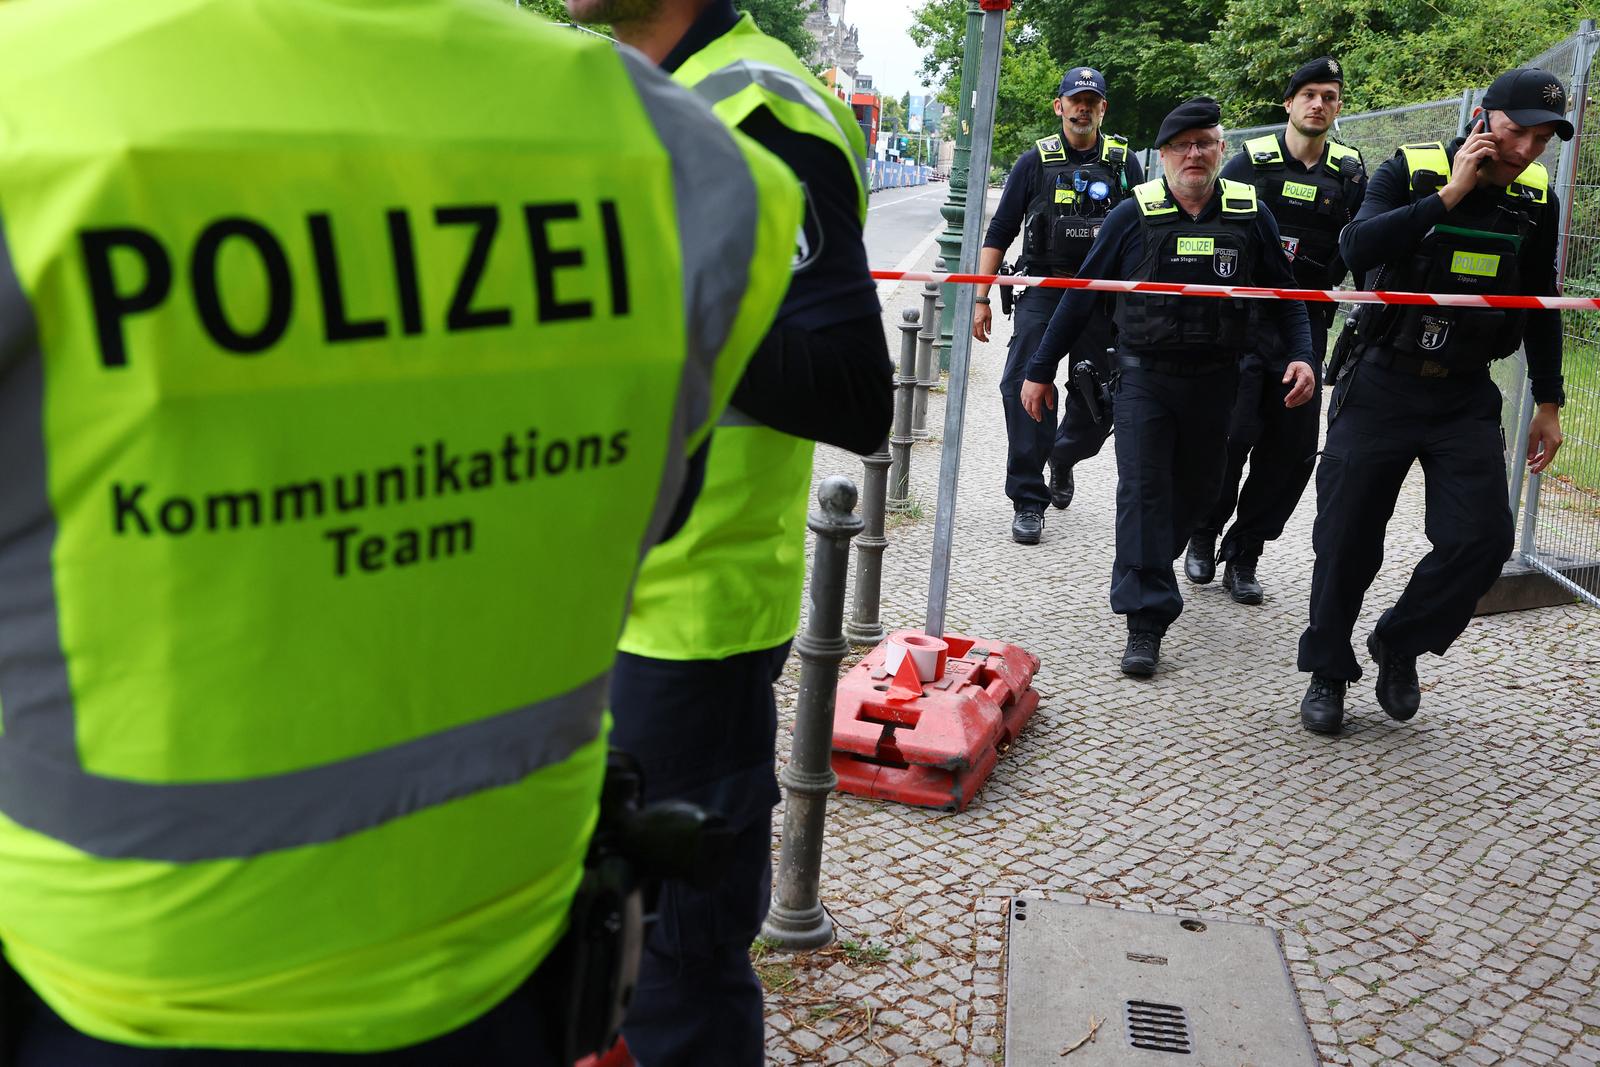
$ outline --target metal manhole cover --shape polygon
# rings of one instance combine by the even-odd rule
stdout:
[[[1319,1061],[1273,931],[1251,923],[1187,918],[1022,898],[1014,899],[1007,932],[1006,1064],[1016,1067],[1319,1067]]]

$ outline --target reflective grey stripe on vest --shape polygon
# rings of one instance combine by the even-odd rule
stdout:
[[[717,424],[720,427],[749,427],[766,425],[735,407],[731,405],[724,410]]]
[[[662,484],[658,492],[656,511],[638,552],[641,559],[659,540],[673,514],[687,469],[684,445],[688,433],[709,419],[711,378],[731,333],[750,282],[750,267],[755,253],[759,206],[758,192],[747,163],[727,128],[663,73],[631,48],[618,49],[645,110],[670,157],[683,269],[686,325],[689,348]]]
[[[805,106],[822,117],[838,132],[863,181],[866,173],[866,159],[856,154],[848,136],[833,112],[817,94],[815,86],[785,69],[749,60],[738,60],[710,74],[695,85],[695,92],[711,106],[740,92],[748,85],[755,84],[787,100]]]

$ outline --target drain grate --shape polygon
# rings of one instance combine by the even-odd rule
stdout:
[[[1193,1050],[1186,1012],[1181,1006],[1131,1000],[1124,1003],[1125,1030],[1130,1044],[1135,1048],[1189,1055]]]

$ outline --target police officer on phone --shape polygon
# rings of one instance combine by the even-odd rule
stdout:
[[[1020,156],[1010,172],[980,253],[979,274],[994,274],[1020,231],[1023,236],[1022,259],[1016,268],[1023,274],[1070,277],[1077,272],[1107,214],[1145,177],[1125,138],[1100,132],[1107,108],[1105,77],[1091,67],[1074,67],[1063,76],[1052,108],[1061,119],[1061,131],[1040,139]],[[1027,364],[1064,290],[1030,287],[1016,297],[1014,327],[1000,386],[1008,436],[1006,492],[1014,507],[1012,540],[1034,545],[1041,539],[1045,504],[1066,509],[1074,493],[1072,465],[1097,454],[1111,430],[1109,413],[1097,420],[1077,396],[1065,403],[1058,434],[1055,413],[1038,422],[1024,412],[1018,399]],[[1073,363],[1091,360],[1102,383],[1109,378],[1106,353],[1112,329],[1109,317],[1097,314],[1073,348]],[[988,285],[979,284],[973,329],[975,339],[987,342],[993,321]],[[1048,461],[1051,471],[1048,489],[1043,474]]]
[[[1305,406],[1286,408],[1281,402],[1286,387],[1280,381],[1287,358],[1283,338],[1263,314],[1254,331],[1252,350],[1241,363],[1239,390],[1230,422],[1226,469],[1218,499],[1190,540],[1184,567],[1189,582],[1210,583],[1218,560],[1225,562],[1223,585],[1236,603],[1262,604],[1265,594],[1255,572],[1265,544],[1280,536],[1312,475],[1319,429],[1320,389]],[[1333,289],[1348,273],[1338,249],[1338,233],[1359,208],[1367,175],[1359,152],[1329,137],[1342,103],[1343,71],[1337,60],[1323,56],[1297,68],[1283,93],[1288,120],[1282,131],[1249,140],[1224,167],[1222,176],[1253,184],[1278,223],[1298,288]],[[1307,304],[1315,366],[1320,370],[1335,304]],[[1238,503],[1238,512],[1218,551],[1217,539]],[[1240,485],[1247,460],[1250,474]]]
[[[1414,461],[1420,461],[1426,482],[1426,530],[1433,549],[1418,563],[1400,598],[1381,615],[1365,646],[1377,666],[1376,699],[1391,719],[1409,721],[1421,703],[1416,660],[1424,651],[1442,655],[1465,629],[1476,603],[1497,578],[1514,542],[1501,428],[1501,397],[1488,366],[1524,346],[1536,409],[1525,445],[1530,471],[1548,468],[1562,441],[1558,408],[1564,403],[1560,316],[1555,311],[1364,304],[1352,318],[1354,348],[1335,374],[1327,434],[1318,471],[1310,619],[1299,645],[1299,670],[1313,674],[1301,705],[1301,724],[1314,732],[1336,734],[1342,727],[1346,687],[1363,675],[1350,641],[1364,596],[1382,561],[1385,530],[1403,481]],[[1448,144],[1407,144],[1376,170],[1360,212],[1341,235],[1340,248],[1353,271],[1376,271],[1376,289],[1486,295],[1555,295],[1559,205],[1547,169],[1537,161],[1555,137],[1571,139],[1567,92],[1555,75],[1539,69],[1515,69],[1494,79],[1465,136]]]

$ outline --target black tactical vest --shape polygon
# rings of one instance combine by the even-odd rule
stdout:
[[[1109,134],[1101,138],[1099,159],[1086,163],[1070,162],[1066,146],[1060,133],[1036,141],[1041,164],[1024,220],[1021,271],[1034,275],[1069,276],[1077,273],[1110,209],[1127,195],[1125,170],[1129,142],[1123,137]]]
[[[1544,165],[1534,162],[1500,195],[1469,194],[1438,222],[1409,254],[1382,266],[1374,287],[1394,291],[1508,295],[1522,292],[1519,254],[1524,243],[1533,239],[1537,221],[1548,199],[1549,177]],[[1527,313],[1521,309],[1465,308],[1395,305],[1361,315],[1356,336],[1365,344],[1383,347],[1448,368],[1471,368],[1511,355],[1521,344]],[[1452,166],[1443,144],[1404,145],[1397,151],[1407,166],[1412,202],[1438,190],[1447,180]]]
[[[1219,178],[1221,209],[1207,221],[1192,221],[1170,197],[1163,179],[1151,180],[1132,190],[1140,212],[1144,250],[1142,262],[1129,280],[1198,284],[1256,284],[1254,267],[1262,252],[1255,226],[1257,203],[1255,189],[1249,184]],[[1117,294],[1114,320],[1118,329],[1117,346],[1135,353],[1192,355],[1237,352],[1248,347],[1249,300],[1136,293]]]
[[[1289,170],[1281,135],[1270,135],[1248,140],[1243,147],[1253,167],[1252,183],[1278,223],[1284,246],[1290,255],[1295,282],[1301,288],[1328,289],[1342,281],[1343,269],[1336,276],[1333,265],[1338,253],[1338,234],[1351,217],[1357,187],[1366,181],[1366,173],[1359,151],[1328,140],[1321,165],[1309,174]]]

